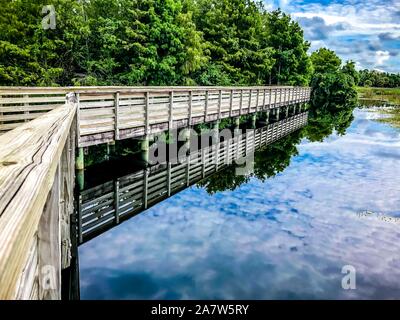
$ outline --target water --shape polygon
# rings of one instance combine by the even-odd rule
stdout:
[[[79,251],[81,299],[299,299],[400,298],[400,161],[400,135],[398,130],[372,119],[376,114],[363,110],[354,110],[355,118],[345,136],[331,135],[322,142],[310,142],[304,138],[297,147],[298,153],[281,173],[264,181],[253,177],[233,190],[218,191],[212,194],[206,191],[217,190],[211,184],[222,181],[218,174],[213,181],[190,187],[180,192],[81,246]],[[356,290],[342,289],[342,268],[347,264],[356,269]]]

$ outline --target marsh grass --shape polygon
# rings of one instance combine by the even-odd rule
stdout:
[[[400,88],[377,88],[363,87],[359,87],[357,88],[358,94],[360,99],[365,99],[372,100],[383,101],[387,102],[391,104],[400,105]]]

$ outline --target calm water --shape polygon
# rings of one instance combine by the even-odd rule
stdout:
[[[224,191],[209,195],[204,188],[194,186],[183,191],[79,247],[81,299],[289,299],[400,298],[400,132],[387,125],[374,121],[375,114],[367,111],[355,110],[355,120],[342,138],[334,134],[321,143],[311,143],[304,139],[298,147],[299,154],[291,159],[290,165],[280,174],[263,182],[255,178],[232,191]],[[345,290],[341,288],[342,268],[347,264],[356,268],[356,290]],[[365,210],[373,212],[365,217],[358,214]]]

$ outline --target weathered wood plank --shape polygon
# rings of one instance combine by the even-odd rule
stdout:
[[[39,224],[48,195],[53,185],[58,164],[75,115],[76,105],[64,105],[31,122],[25,123],[14,130],[6,133],[0,137],[0,284],[0,299],[12,299],[16,297],[17,284],[28,259],[31,241],[39,229]]]

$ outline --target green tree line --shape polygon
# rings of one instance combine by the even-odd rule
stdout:
[[[375,70],[364,69],[359,71],[358,75],[359,79],[358,85],[364,87],[372,87],[389,88],[393,88],[400,87],[400,73],[395,74],[395,73],[380,72]]]
[[[2,8],[0,19],[0,85],[42,86],[73,85],[249,85],[272,84],[305,85],[310,84],[313,68],[308,52],[311,43],[304,40],[303,31],[297,22],[280,10],[267,12],[262,3],[249,0],[94,0],[90,1],[64,0],[53,0],[56,16],[56,28],[44,29],[41,21],[46,18],[46,12],[42,13],[42,8],[49,3],[44,0],[0,0]]]

